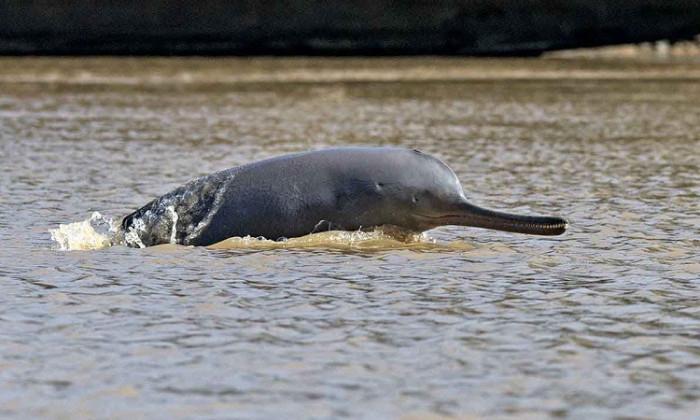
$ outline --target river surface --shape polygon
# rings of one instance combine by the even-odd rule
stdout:
[[[390,59],[5,59],[0,59],[0,416],[6,417],[85,418],[330,418],[615,417],[698,418],[700,411],[700,63],[689,61]],[[472,203],[506,211],[564,215],[570,222],[569,232],[559,237],[538,237],[459,227],[441,227],[412,243],[356,234],[305,238],[304,242],[283,245],[241,240],[216,249],[170,246],[140,249],[117,246],[87,251],[64,251],[48,230],[87,219],[96,211],[115,220],[193,177],[279,154],[340,145],[385,145],[415,147],[444,159],[456,171]]]

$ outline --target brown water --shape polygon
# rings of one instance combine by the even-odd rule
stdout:
[[[0,59],[0,239],[0,415],[61,418],[94,417],[380,418],[565,416],[577,418],[631,416],[690,418],[700,414],[700,64],[689,62],[423,59],[394,60],[150,59]],[[472,202],[501,210],[560,214],[571,220],[570,230],[562,237],[536,237],[457,227],[438,228],[417,242],[407,244],[380,236],[311,237],[292,247],[235,241],[222,249],[167,247],[132,249],[119,246],[93,251],[58,251],[47,230],[88,218],[93,210],[117,218],[196,176],[281,153],[339,145],[415,146],[442,158],[454,168]]]

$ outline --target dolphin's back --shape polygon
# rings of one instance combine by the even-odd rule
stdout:
[[[337,229],[353,230],[385,222],[381,214],[369,214],[361,210],[379,198],[376,179],[418,176],[411,173],[412,159],[436,159],[408,149],[351,147],[299,153],[277,157],[233,168],[196,179],[153,201],[124,218],[122,224],[129,246],[149,246],[164,243],[175,243],[189,245],[209,245],[234,236],[261,236],[274,240],[283,237],[296,237],[322,230]]]

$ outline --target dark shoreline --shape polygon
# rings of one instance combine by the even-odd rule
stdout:
[[[418,2],[407,4],[387,0],[350,2],[342,1],[314,2],[297,0],[286,4],[266,0],[231,2],[216,0],[188,2],[158,0],[130,1],[96,7],[94,2],[85,0],[54,2],[50,5],[36,0],[9,0],[0,5],[0,55],[65,55],[256,56],[260,55],[353,56],[417,55],[532,56],[555,50],[668,40],[672,42],[693,39],[700,31],[700,0],[642,0],[634,2],[593,0],[548,1],[516,0],[485,1],[471,0],[443,0],[429,4]]]

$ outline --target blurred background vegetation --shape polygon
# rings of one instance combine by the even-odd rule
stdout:
[[[93,0],[5,0],[0,3],[0,54],[11,55],[355,55],[424,55],[529,56],[555,50],[625,44],[650,43],[641,51],[664,54],[697,54],[700,29],[700,0],[557,0],[547,1],[525,0],[472,0],[398,1],[385,0],[331,1],[293,0],[284,2],[265,0],[226,1],[222,0],[178,1],[155,0],[98,2]],[[608,54],[630,54],[630,49],[608,50]]]

